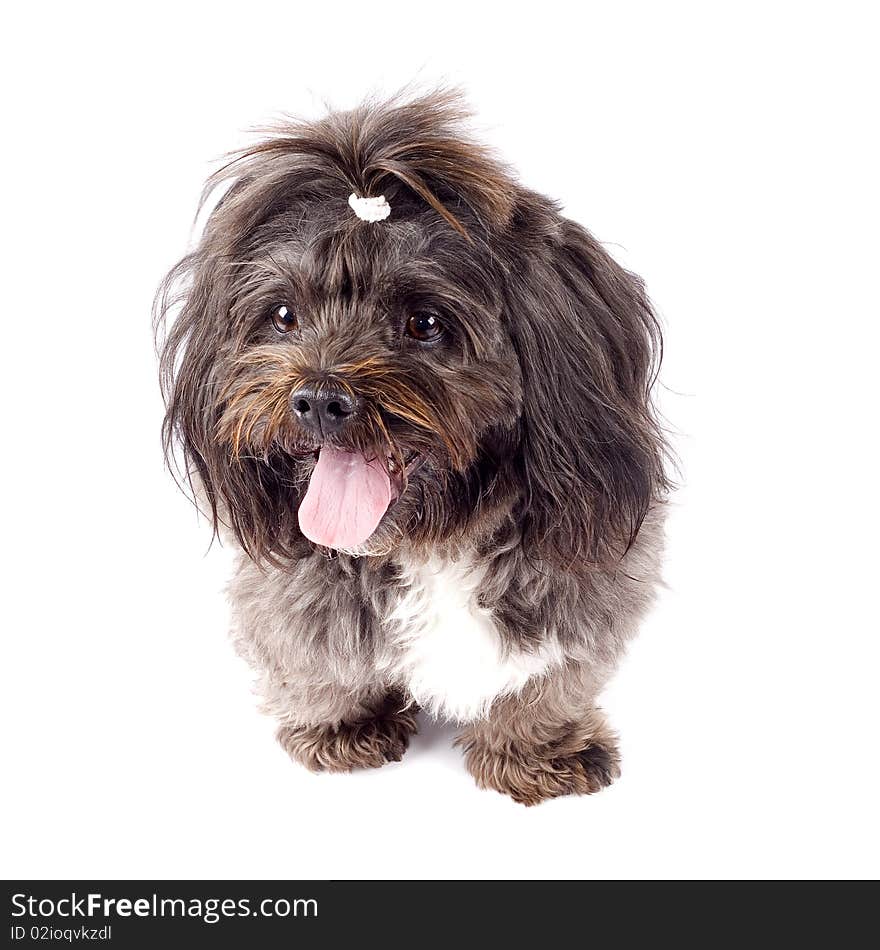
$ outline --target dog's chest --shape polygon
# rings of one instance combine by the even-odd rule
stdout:
[[[490,611],[479,605],[478,593],[484,570],[464,561],[444,562],[433,560],[425,563],[403,565],[403,587],[386,620],[388,649],[380,664],[384,672],[406,688],[418,704],[438,716],[459,721],[468,721],[485,716],[495,697],[519,690],[531,677],[543,673],[553,658],[547,647],[529,653],[508,648],[500,638]]]

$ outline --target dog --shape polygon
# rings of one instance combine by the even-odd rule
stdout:
[[[418,709],[461,725],[456,741],[476,782],[530,806],[558,795],[596,793],[619,775],[618,741],[595,702],[655,595],[659,580],[669,455],[652,396],[662,346],[658,321],[639,278],[620,267],[589,232],[562,215],[556,203],[528,189],[466,130],[469,114],[458,92],[442,91],[375,101],[310,122],[290,120],[235,156],[206,184],[206,196],[225,186],[196,246],[167,276],[157,297],[156,316],[165,406],[164,447],[215,529],[239,549],[230,591],[234,642],[256,672],[266,710],[278,719],[278,740],[291,757],[312,770],[338,772],[400,760],[417,728]]]

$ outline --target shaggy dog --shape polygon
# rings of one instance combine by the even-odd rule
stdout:
[[[293,122],[235,157],[205,188],[228,184],[195,250],[169,274],[157,302],[159,328],[172,308],[179,312],[161,338],[166,444],[215,526],[241,549],[231,589],[235,643],[257,672],[266,708],[279,720],[278,739],[288,754],[312,770],[345,771],[400,760],[415,730],[417,709],[458,722],[466,764],[478,783],[529,805],[561,794],[597,792],[620,773],[615,738],[594,702],[654,595],[662,540],[665,446],[650,399],[660,343],[657,322],[639,279],[622,269],[586,230],[562,216],[553,202],[521,186],[506,168],[462,131],[466,113],[456,95],[440,91],[417,99],[373,103],[311,123]]]

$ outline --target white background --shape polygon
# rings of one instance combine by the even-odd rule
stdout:
[[[601,877],[874,876],[878,874],[877,352],[878,339],[877,32],[868,3],[595,4],[215,3],[208,5],[17,5],[5,12],[2,69],[3,584],[2,618],[3,842],[0,873],[17,877]],[[158,433],[161,415],[150,329],[151,295],[164,272],[186,249],[199,186],[220,154],[247,141],[244,130],[288,112],[318,115],[324,99],[347,108],[367,92],[440,79],[465,85],[484,133],[532,186],[553,196],[645,278],[668,328],[662,404],[675,429],[684,470],[671,521],[666,591],[603,701],[622,737],[624,776],[610,791],[526,809],[472,784],[445,728],[428,723],[402,763],[351,777],[313,776],[286,760],[250,692],[250,676],[225,638],[227,552],[208,548],[208,532],[162,470]]]

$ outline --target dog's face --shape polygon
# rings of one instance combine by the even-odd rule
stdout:
[[[637,281],[618,267],[584,231],[561,218],[551,203],[519,187],[484,151],[456,136],[454,101],[435,96],[406,105],[370,107],[298,127],[246,153],[233,168],[234,184],[211,216],[199,247],[169,278],[189,277],[182,310],[167,337],[163,358],[168,390],[167,440],[182,443],[190,474],[202,482],[215,518],[227,522],[251,555],[283,561],[311,544],[352,553],[384,554],[404,543],[427,546],[482,533],[506,518],[533,544],[536,553],[584,562],[603,557],[631,540],[650,501],[662,487],[662,444],[647,402],[656,325]],[[348,207],[349,192],[385,196],[392,210],[386,221],[363,221]]]
[[[367,224],[353,216],[343,196],[292,227],[284,214],[260,235],[247,262],[239,267],[225,308],[232,334],[218,367],[217,438],[235,465],[247,457],[283,469],[290,483],[289,504],[297,510],[300,530],[316,545],[364,554],[387,551],[399,542],[434,534],[439,524],[448,532],[464,520],[463,480],[475,466],[496,469],[500,461],[492,453],[511,451],[522,407],[521,373],[510,333],[501,319],[502,305],[490,259],[449,226],[407,219]]]

